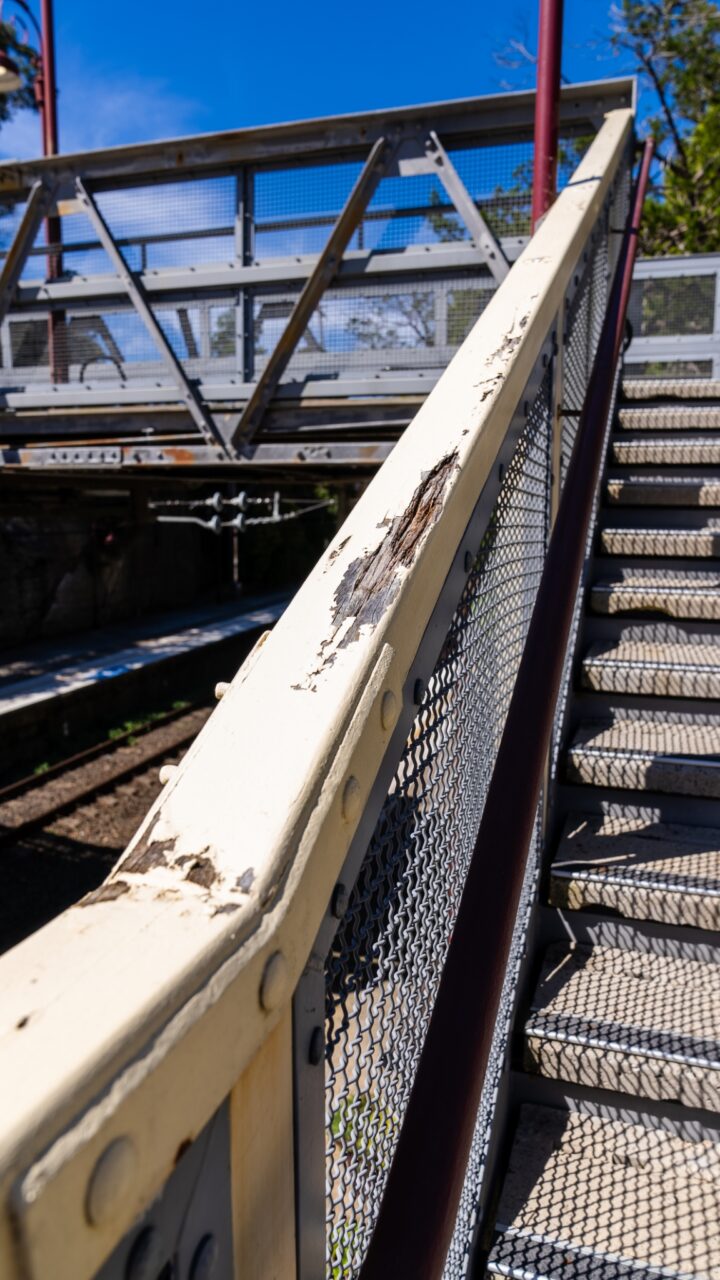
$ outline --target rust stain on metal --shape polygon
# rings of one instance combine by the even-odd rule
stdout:
[[[376,549],[357,558],[348,566],[335,594],[332,624],[336,631],[351,618],[353,623],[344,634],[337,647],[344,648],[357,639],[363,626],[377,624],[399,589],[398,569],[408,567],[413,563],[419,546],[439,516],[447,483],[458,466],[457,449],[443,458],[422,478],[405,510],[388,522],[386,535]],[[333,660],[329,654],[323,664]]]
[[[191,449],[175,446],[165,446],[163,451],[167,457],[172,463],[181,464],[192,463],[194,460],[194,455]]]
[[[111,880],[103,884],[97,889],[84,896],[77,905],[80,907],[84,907],[104,902],[113,901],[130,892],[130,887],[127,882],[120,880]]]

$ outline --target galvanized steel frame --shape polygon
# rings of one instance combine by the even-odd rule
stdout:
[[[486,145],[532,137],[533,94],[521,93],[298,123],[28,162],[0,165],[0,191],[8,200],[22,199],[37,180],[56,190],[56,208],[67,210],[77,202],[78,181],[97,194],[126,187],[237,172],[236,263],[194,270],[128,271],[122,252],[126,239],[113,237],[106,224],[98,240],[118,270],[117,277],[20,283],[8,276],[5,306],[13,299],[14,314],[48,318],[58,306],[97,306],[100,301],[129,296],[147,328],[153,300],[173,301],[173,295],[212,300],[215,290],[227,289],[236,296],[235,355],[228,382],[203,380],[202,361],[179,363],[156,322],[150,331],[177,388],[158,385],[150,367],[145,388],[141,366],[133,364],[133,385],[114,386],[99,373],[80,388],[65,384],[7,389],[0,397],[8,412],[27,411],[29,430],[35,410],[96,406],[111,408],[121,417],[128,404],[167,404],[180,413],[187,411],[208,446],[217,445],[217,463],[255,464],[253,440],[267,405],[276,395],[338,395],[337,378],[302,381],[313,362],[296,356],[295,382],[278,383],[302,332],[308,297],[316,301],[333,274],[341,283],[393,275],[404,280],[436,271],[474,270],[490,283],[501,280],[523,244],[522,237],[496,241],[446,153],[450,145]],[[366,156],[384,137],[398,152],[398,173],[420,163],[437,175],[472,236],[473,244],[430,246],[424,251],[383,254],[359,251],[307,255],[289,262],[253,263],[253,171]],[[257,380],[253,352],[252,286],[296,283],[303,286],[294,317]],[[568,134],[596,127],[608,107],[633,104],[634,82],[620,79],[571,87],[561,95],[561,124]],[[375,369],[348,384],[353,358],[344,360],[342,391],[350,395],[398,392],[424,392],[437,381],[435,369],[409,370],[405,378],[382,368],[390,351]],[[34,458],[31,434],[22,453],[4,451],[5,466],[51,466],[50,456]],[[212,405],[232,400],[240,414],[226,435],[226,423]],[[19,239],[8,262],[18,260],[32,247]],[[204,453],[194,444],[182,456],[188,467]],[[156,465],[172,465],[172,455],[155,450]],[[93,439],[96,459],[110,442]],[[147,243],[173,238],[171,234],[145,237]],[[413,364],[412,354],[404,353],[403,362]],[[329,276],[327,268],[329,256],[335,259]],[[5,352],[11,348],[3,328]],[[67,238],[62,251],[72,251]]]

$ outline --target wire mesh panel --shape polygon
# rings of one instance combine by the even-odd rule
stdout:
[[[630,199],[630,164],[628,156],[628,164],[619,177],[614,198],[607,209],[600,215],[594,247],[588,258],[578,289],[566,316],[562,370],[562,422],[560,448],[560,491],[562,495],[580,422],[580,417],[605,314],[612,278],[617,265],[617,232],[625,225]],[[572,624],[557,706],[551,753],[551,776],[555,776],[562,735],[562,729],[571,683],[573,659],[582,606],[584,577],[590,558],[599,490],[598,486],[585,553],[583,573],[576,597]],[[615,395],[607,426],[608,432],[614,411]]]
[[[288,368],[290,376],[303,373],[331,374],[341,369],[363,369],[444,368],[491,298],[495,285],[488,275],[469,273],[441,278],[399,278],[375,285],[343,286],[328,289],[315,310]],[[255,366],[257,373],[262,369],[284,329],[297,299],[297,292],[256,291],[253,302],[253,323]]]
[[[680,380],[717,377],[720,366],[720,314],[715,255],[692,258],[645,260],[638,264],[638,275],[633,284],[628,312],[631,342],[624,378],[669,378]]]
[[[589,376],[602,325],[607,298],[608,274],[608,210],[601,215],[601,224],[598,237],[585,265],[575,295],[566,315],[563,342],[562,426],[560,446],[560,493],[564,487],[568,467],[575,441]]]
[[[693,334],[709,334],[713,333],[716,296],[716,278],[714,274],[685,275],[640,279],[633,283],[628,311],[628,317],[636,337],[682,336]]]
[[[62,382],[77,385],[157,381],[159,375],[167,381],[161,353],[136,310],[129,303],[102,303],[98,306],[76,306],[39,315],[8,318],[0,341],[4,386],[9,387],[47,381],[52,367],[62,369]],[[192,298],[182,301],[162,301],[153,312],[170,347],[191,374],[202,371],[206,377],[236,372],[236,295],[226,297]]]
[[[374,1227],[434,1003],[545,558],[549,528],[554,365],[549,366],[534,399],[475,564],[422,701],[352,893],[349,907],[326,960],[326,1084],[327,1274],[335,1280],[357,1275]],[[563,405],[575,410],[563,419],[563,483],[607,305],[610,249],[609,229],[627,208],[629,185],[623,176],[602,213],[578,269],[566,315],[562,391]],[[445,1276],[450,1280],[465,1276],[471,1251],[494,1108],[505,1059],[524,941],[539,874],[542,829],[540,819],[529,855],[489,1065]]]
[[[550,479],[550,378],[547,372],[529,412],[479,552],[419,709],[358,877],[348,908],[326,962],[326,1135],[328,1275],[335,1280],[356,1274],[371,1234],[430,1017],[542,569],[548,531]]]
[[[256,260],[260,261],[320,252],[362,168],[360,161],[255,171]],[[419,245],[470,240],[470,235],[437,176],[431,173],[408,176],[388,176],[381,181],[349,245],[350,250],[396,251]],[[451,148],[449,155],[461,179],[496,236],[529,236],[533,153],[532,141],[506,141],[501,144]],[[576,138],[563,141],[558,176],[560,189],[567,183],[590,139]]]
[[[598,219],[593,243],[586,253],[576,276],[577,288],[564,320],[562,376],[562,425],[560,459],[560,493],[564,486],[568,465],[575,441],[589,376],[603,323],[611,282],[617,265],[621,233],[625,226],[629,210],[631,179],[631,158],[629,154],[616,179],[613,197]]]

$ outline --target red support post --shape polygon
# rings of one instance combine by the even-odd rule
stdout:
[[[561,71],[563,17],[563,0],[540,0],[538,42],[536,102],[535,107],[533,178],[531,225],[534,230],[555,199],[558,156],[559,102]]]
[[[43,152],[45,156],[56,155],[58,151],[57,97],[53,11],[53,0],[41,0],[41,23],[42,39],[41,58],[43,89],[41,112],[43,143]]]
[[[53,10],[53,0],[41,0],[41,25],[40,76],[41,86],[39,96],[42,132],[43,153],[46,157],[58,154],[57,96]],[[48,324],[48,360],[53,383],[68,381],[68,363],[65,339],[65,314],[51,309]],[[57,216],[47,217],[45,225],[45,238],[50,250],[47,261],[47,279],[51,281],[59,278],[62,273],[61,241],[62,237],[61,219]]]

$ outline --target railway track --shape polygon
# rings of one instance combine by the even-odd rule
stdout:
[[[213,708],[200,706],[169,713],[141,730],[129,730],[55,765],[39,776],[30,776],[0,790],[0,867],[4,888],[0,899],[0,952],[9,949],[99,884],[119,856],[162,787],[158,772],[163,764],[176,763],[199,732]]]

